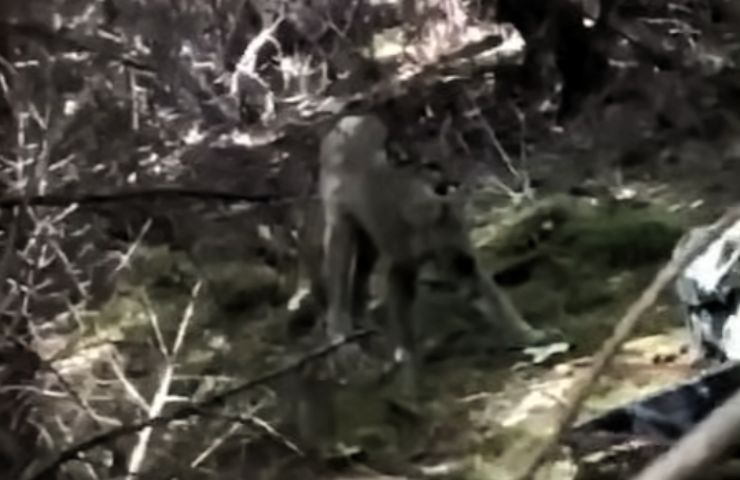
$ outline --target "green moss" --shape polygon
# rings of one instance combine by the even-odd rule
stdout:
[[[611,324],[661,261],[668,257],[682,230],[680,220],[660,208],[637,208],[627,205],[594,206],[582,200],[558,196],[547,201],[484,215],[472,236],[485,265],[494,267],[514,298],[525,317],[537,325],[560,326],[582,354],[584,345],[589,349],[611,333]],[[255,260],[216,260],[194,266],[185,254],[164,247],[138,249],[114,297],[89,319],[96,325],[95,337],[150,340],[149,316],[154,312],[167,339],[171,339],[190,298],[191,286],[198,280],[205,281],[180,366],[185,373],[220,376],[235,372],[244,378],[255,376],[285,361],[276,326],[283,325],[274,306],[285,300],[287,293],[280,272]],[[430,415],[415,415],[390,404],[383,395],[396,398],[390,386],[365,388],[354,385],[332,391],[331,401],[337,406],[337,440],[364,448],[372,455],[416,451],[416,444],[424,441]],[[446,395],[459,406],[457,395],[461,390],[472,394],[502,388],[509,373],[498,366],[508,361],[503,354],[494,357],[479,355],[480,365],[471,362],[470,355],[459,355],[430,367],[440,374],[425,377],[426,390],[434,391],[435,399]],[[484,350],[496,335],[458,317],[448,306],[455,301],[437,293],[418,304],[424,336],[446,339],[461,331],[466,339],[460,342],[469,351]],[[526,441],[531,431],[505,429],[477,437],[470,457],[481,458],[456,479],[499,478],[504,468],[496,460],[512,444]],[[200,383],[178,384],[175,393],[188,397]]]
[[[569,250],[572,256],[577,255],[584,260],[603,263],[607,267],[617,268],[624,267],[632,267],[669,258],[673,247],[683,233],[679,223],[661,212],[648,209],[633,209],[626,207],[615,210],[601,207],[585,214],[574,217],[555,233],[552,242],[556,247]]]
[[[549,239],[553,232],[562,225],[578,214],[579,204],[572,199],[565,197],[556,197],[551,199],[495,215],[491,215],[481,220],[484,224],[472,232],[473,243],[481,252],[484,256],[488,253],[494,253],[499,256],[518,256],[526,254]]]
[[[584,260],[602,262],[611,267],[632,266],[667,258],[683,230],[681,220],[660,208],[640,207],[627,203],[605,204],[594,205],[586,201],[561,196],[510,212],[498,222],[492,217],[490,222],[473,233],[474,244],[480,249],[484,259],[493,256],[508,258],[531,256],[532,252],[545,248],[559,250],[558,254]],[[492,259],[499,264],[508,262]]]
[[[102,340],[151,341],[151,321],[155,319],[167,343],[173,339],[191,299],[192,289],[196,281],[203,281],[204,285],[196,302],[188,339],[188,348],[183,350],[181,363],[197,370],[210,368],[208,363],[216,363],[220,374],[231,370],[243,372],[245,363],[251,355],[257,356],[259,361],[250,361],[250,365],[260,366],[270,359],[264,354],[268,341],[276,335],[265,335],[267,326],[277,323],[270,305],[282,292],[278,274],[274,270],[264,265],[241,262],[222,262],[196,267],[185,253],[165,247],[140,246],[133,254],[128,269],[122,271],[114,295],[96,311],[85,313],[83,320],[87,327],[82,343]]]
[[[160,290],[189,290],[197,277],[196,268],[184,252],[173,250],[166,246],[150,247],[141,245],[134,253],[130,263],[131,267],[124,276],[122,285],[134,285],[140,287],[147,287]]]
[[[148,294],[149,290],[142,288],[127,287],[116,292],[113,297],[95,312],[88,312],[84,317],[84,324],[89,327],[85,333],[89,339],[123,340],[133,342],[143,342],[148,343],[151,339],[153,322],[162,331],[166,339],[174,338],[174,334],[182,318],[185,309],[189,301],[189,292],[181,294],[170,293],[164,296],[160,290],[156,295]],[[197,314],[193,321],[196,325],[200,320]]]
[[[683,231],[684,217],[669,212],[664,206],[647,206],[624,202],[603,202],[595,204],[589,200],[558,196],[526,206],[490,213],[488,222],[474,231],[473,238],[485,268],[493,269],[500,284],[508,289],[524,316],[537,325],[561,327],[571,341],[587,349],[599,344],[610,331],[614,320],[650,279],[659,265],[668,259]]]

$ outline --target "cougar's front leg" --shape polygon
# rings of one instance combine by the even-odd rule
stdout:
[[[495,327],[502,330],[500,338],[504,339],[504,344],[526,344],[539,343],[545,340],[547,336],[545,332],[535,329],[526,322],[507,294],[482,270],[469,245],[465,244],[451,251],[444,252],[438,258],[442,261],[448,263],[450,269],[455,273],[455,277],[463,281],[462,286],[462,299],[466,304],[466,308],[472,306],[474,311]]]
[[[327,310],[326,328],[331,341],[341,340],[351,332],[352,328],[351,308],[352,296],[352,283],[353,263],[355,255],[352,226],[349,220],[340,215],[334,215],[330,212],[326,217],[326,223],[324,235],[324,241],[323,276],[326,282]]]
[[[416,295],[416,279],[417,267],[406,265],[391,265],[388,274],[388,294],[389,322],[393,337],[394,345],[393,360],[400,365],[400,386],[403,394],[414,398],[418,392],[420,363],[417,348],[416,328],[413,312],[413,305]]]

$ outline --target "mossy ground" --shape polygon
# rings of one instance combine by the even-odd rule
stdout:
[[[609,332],[614,316],[646,286],[658,266],[670,258],[673,247],[685,229],[685,217],[660,208],[625,202],[595,202],[589,199],[557,197],[525,207],[511,217],[504,229],[494,223],[474,231],[474,238],[484,261],[494,269],[499,283],[508,287],[526,317],[535,324],[556,325],[565,330],[570,341],[587,350],[600,343]],[[652,325],[648,328],[661,328],[665,325]],[[496,216],[507,216],[506,212],[498,212]]]

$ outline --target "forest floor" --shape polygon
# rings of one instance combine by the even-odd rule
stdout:
[[[331,457],[345,458],[329,472],[282,446],[277,449],[290,459],[277,462],[281,466],[263,464],[274,457],[261,456],[252,460],[264,478],[415,478],[508,479],[550,432],[555,415],[578,374],[590,367],[592,357],[626,309],[669,256],[688,223],[712,213],[682,192],[674,192],[671,187],[644,183],[624,186],[638,192],[628,200],[546,195],[531,204],[484,209],[475,216],[478,227],[472,233],[483,263],[509,292],[527,319],[537,326],[559,327],[567,344],[551,346],[551,351],[491,352],[487,338],[494,339],[497,333],[441,320],[435,298],[421,298],[420,317],[430,348],[424,375],[423,404],[409,411],[393,401],[393,389],[362,386],[362,382],[331,393],[330,400],[338,408],[338,437],[331,449]],[[113,339],[127,358],[135,357],[124,344],[135,344],[151,330],[151,312],[156,312],[166,339],[177,331],[178,319],[189,299],[189,284],[202,273],[211,284],[199,298],[195,322],[202,335],[188,338],[180,363],[181,375],[211,380],[196,388],[192,398],[207,394],[204,385],[219,386],[224,378],[258,378],[267,369],[283,363],[286,356],[295,355],[293,339],[285,337],[284,306],[270,303],[275,274],[267,264],[193,266],[186,256],[166,248],[141,247],[134,255],[132,273],[118,285],[117,294],[85,321],[97,327],[78,340],[64,366],[77,361],[78,368],[95,370],[94,345]],[[650,309],[633,339],[622,350],[581,413],[581,420],[664,388],[698,373],[688,365],[687,337],[670,291]],[[566,450],[542,479],[624,478],[612,472],[599,477],[579,476],[575,460]],[[243,306],[228,299],[265,298]],[[488,203],[483,189],[476,195],[478,208]]]
[[[449,322],[424,324],[425,312],[435,312],[434,298],[422,300],[420,319],[434,351],[429,353],[423,381],[423,402],[418,409],[406,409],[390,400],[386,389],[349,386],[331,394],[339,412],[338,438],[332,453],[342,458],[330,473],[295,450],[286,434],[274,447],[280,455],[264,455],[263,437],[275,442],[275,432],[268,429],[213,457],[224,461],[239,452],[254,468],[252,478],[328,478],[381,479],[417,477],[473,480],[510,478],[551,431],[552,423],[576,377],[591,365],[592,358],[619,319],[669,257],[676,242],[689,226],[710,220],[735,201],[736,180],[740,171],[740,145],[734,120],[719,138],[698,127],[690,135],[680,128],[655,131],[656,103],[638,103],[597,113],[601,132],[596,141],[589,121],[574,124],[561,131],[553,128],[532,141],[532,155],[517,167],[539,182],[532,199],[514,203],[485,180],[473,197],[474,239],[482,261],[534,325],[560,328],[568,345],[554,345],[551,351],[491,352],[485,345],[495,334]],[[191,383],[183,382],[181,394],[197,399],[235,379],[255,378],[292,356],[293,339],[286,336],[285,292],[278,293],[288,274],[258,260],[195,265],[185,254],[173,248],[141,246],[131,253],[131,271],[122,276],[111,299],[81,317],[89,327],[73,339],[52,337],[42,345],[42,356],[60,358],[59,370],[71,375],[94,371],[108,357],[100,345],[113,341],[124,354],[127,374],[137,370],[155,382],[157,372],[145,372],[148,356],[130,354],[132,345],[147,343],[154,316],[168,339],[181,325],[194,280],[204,278],[207,286],[198,299],[195,320],[199,335],[190,335],[178,366]],[[648,311],[635,337],[626,344],[585,405],[582,420],[697,374],[688,361],[686,332],[670,291]],[[624,471],[609,471],[598,477],[564,449],[542,479],[624,478]],[[492,165],[488,173],[506,177],[507,165]],[[646,118],[645,131],[625,130],[623,126],[640,124]],[[688,121],[702,126],[703,113]],[[591,138],[586,148],[573,139]]]

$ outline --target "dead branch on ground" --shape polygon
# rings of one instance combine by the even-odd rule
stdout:
[[[75,204],[86,205],[96,205],[145,200],[160,200],[184,198],[203,200],[273,204],[278,203],[289,202],[295,199],[289,197],[283,198],[265,194],[246,194],[222,191],[181,188],[155,188],[105,193],[57,194],[34,195],[25,197],[17,196],[0,197],[0,209],[7,209],[22,206],[30,206],[63,207]]]
[[[672,448],[642,471],[634,480],[687,480],[693,478],[698,478],[697,472],[723,457],[729,448],[738,443],[738,436],[740,432],[740,392],[737,392],[686,435]]]

